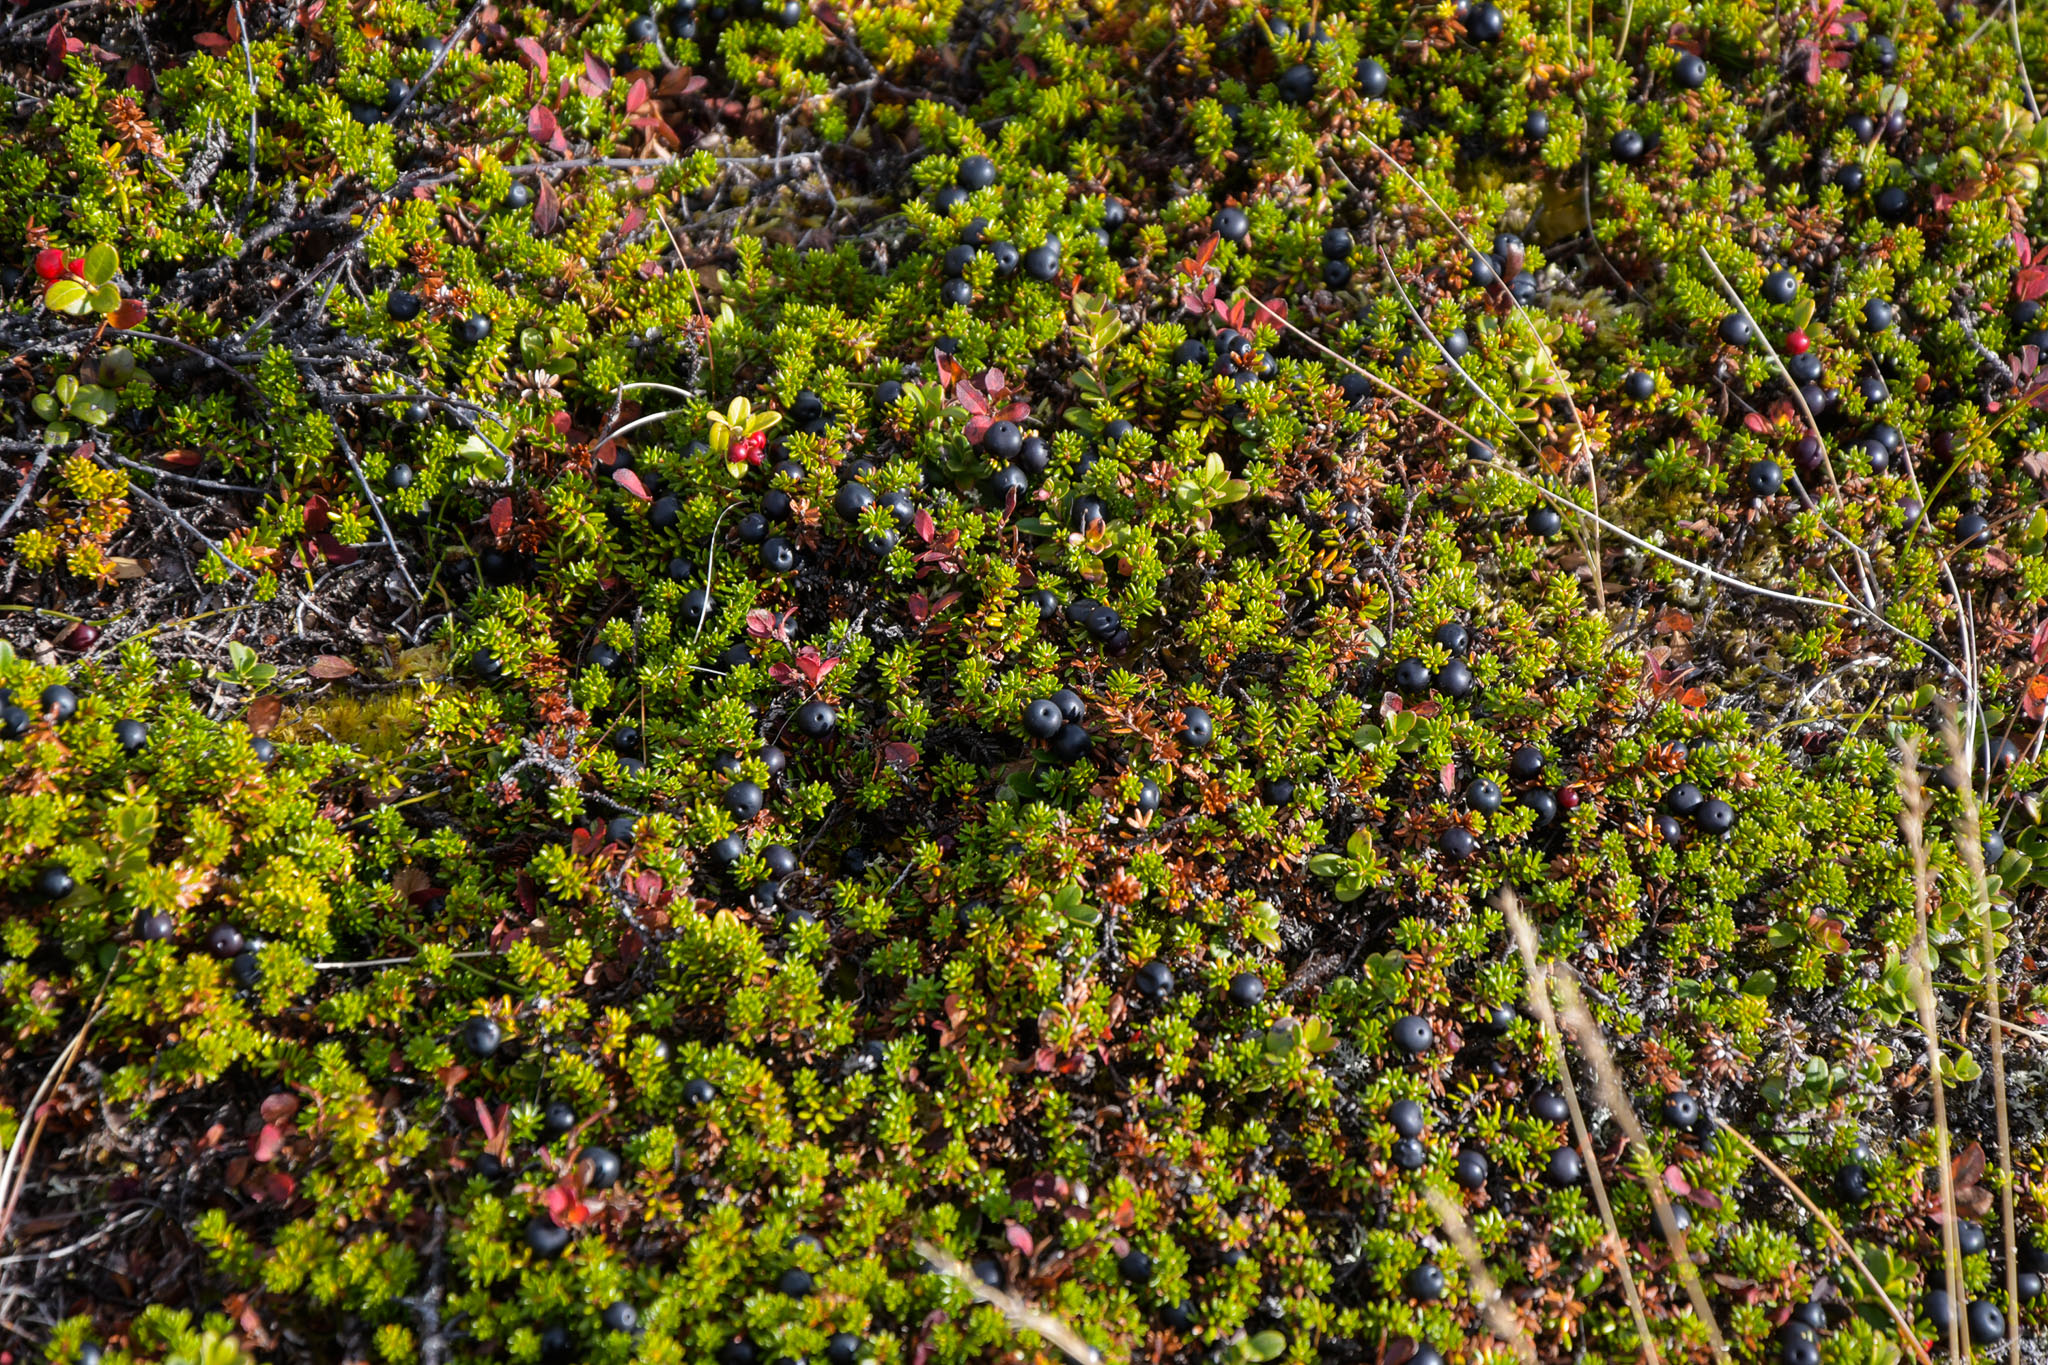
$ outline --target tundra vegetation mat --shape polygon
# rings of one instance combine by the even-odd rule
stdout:
[[[2048,384],[2037,74],[2048,47],[2021,6],[1556,0],[684,1],[674,8],[400,0],[29,0],[0,16],[0,356],[0,1361],[945,1365],[968,1361],[1923,1365],[1976,1353],[2039,1360],[2048,1256],[2048,1012],[2037,997],[2048,870]]]

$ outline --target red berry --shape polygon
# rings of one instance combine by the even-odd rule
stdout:
[[[75,625],[62,641],[63,647],[70,650],[83,652],[92,648],[97,642],[100,636],[100,628],[90,623],[82,622]]]
[[[47,248],[37,253],[34,267],[39,277],[47,282],[56,280],[64,271],[64,256],[61,250],[54,248]]]
[[[83,278],[85,261],[84,256],[68,260],[66,267],[67,271],[75,277]]]
[[[756,432],[743,438],[733,445],[733,457],[751,464],[760,465],[766,442],[765,432]]]
[[[1558,805],[1563,809],[1575,809],[1580,803],[1581,797],[1576,788],[1571,786],[1565,786],[1557,789],[1555,796]]]
[[[1786,340],[1787,349],[1794,355],[1805,354],[1810,348],[1810,339],[1802,329],[1795,329],[1788,336]]]

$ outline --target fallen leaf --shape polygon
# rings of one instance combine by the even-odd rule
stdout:
[[[326,654],[318,655],[307,671],[309,676],[322,680],[332,680],[350,676],[358,672],[356,665],[342,657]]]
[[[264,695],[251,702],[246,715],[247,726],[253,735],[260,737],[269,734],[279,722],[282,712],[282,700],[274,695]]]

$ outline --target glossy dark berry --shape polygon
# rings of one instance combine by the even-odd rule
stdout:
[[[1869,1199],[1868,1172],[1862,1164],[1851,1161],[1837,1168],[1833,1180],[1835,1194],[1845,1203],[1859,1207]],[[1945,1295],[1942,1302],[1946,1305]]]
[[[1472,691],[1474,680],[1471,670],[1462,660],[1452,659],[1435,672],[1432,681],[1435,690],[1451,698],[1463,698]]]
[[[1545,1168],[1545,1179],[1554,1186],[1561,1188],[1578,1185],[1584,1179],[1584,1164],[1578,1151],[1568,1147],[1561,1147],[1552,1152]]]
[[[1209,713],[1203,708],[1190,706],[1183,711],[1181,728],[1178,734],[1179,741],[1190,748],[1201,749],[1209,744],[1213,736],[1213,723]]]
[[[1644,403],[1653,399],[1656,389],[1656,378],[1646,371],[1636,370],[1628,373],[1624,380],[1624,391],[1629,400],[1636,403]]]
[[[814,1279],[808,1272],[799,1267],[791,1267],[781,1273],[776,1282],[776,1292],[791,1298],[806,1298],[814,1291]]]
[[[1242,209],[1233,206],[1222,209],[1216,216],[1214,225],[1216,232],[1226,240],[1235,243],[1242,243],[1248,235],[1250,226],[1248,217]]]
[[[1092,737],[1082,725],[1069,723],[1062,726],[1049,743],[1048,748],[1053,757],[1062,762],[1073,762],[1086,755],[1092,747]]]
[[[1461,826],[1453,825],[1443,830],[1438,839],[1438,848],[1453,860],[1462,861],[1468,860],[1476,854],[1478,848],[1477,841],[1470,831]]]
[[[1531,534],[1543,539],[1551,539],[1558,535],[1562,528],[1562,520],[1560,515],[1552,506],[1540,505],[1531,509],[1526,518],[1526,527]]]
[[[1558,803],[1549,791],[1539,789],[1522,794],[1518,803],[1535,813],[1535,828],[1546,828],[1555,821],[1558,813]]]
[[[1282,73],[1276,82],[1279,95],[1283,102],[1296,105],[1306,103],[1314,96],[1316,81],[1314,69],[1305,64],[1295,64]]]
[[[39,695],[41,713],[61,725],[70,721],[76,715],[78,702],[75,693],[68,687],[61,684],[50,684]]]
[[[1753,331],[1748,320],[1741,313],[1731,313],[1723,317],[1718,326],[1718,334],[1721,340],[1732,346],[1739,347],[1747,347],[1752,339]]]
[[[1245,1007],[1255,1005],[1265,997],[1266,985],[1262,978],[1255,973],[1241,972],[1232,977],[1228,987],[1228,995],[1231,1003]]]
[[[638,1331],[640,1319],[637,1309],[631,1304],[622,1300],[606,1306],[600,1314],[600,1323],[607,1331],[619,1333],[632,1333]]]
[[[1390,1154],[1396,1166],[1409,1171],[1420,1170],[1427,1162],[1427,1150],[1421,1142],[1413,1138],[1404,1137],[1397,1140],[1390,1149]]]
[[[1383,65],[1375,58],[1367,57],[1361,59],[1357,65],[1355,75],[1360,93],[1367,99],[1378,99],[1383,97],[1388,89],[1389,77]]]
[[[1548,137],[1551,130],[1551,124],[1547,113],[1541,109],[1530,110],[1525,119],[1523,127],[1524,136],[1532,141],[1540,141]]]
[[[799,732],[810,738],[820,738],[832,732],[837,723],[837,710],[830,704],[820,700],[814,700],[799,708],[793,718]]]
[[[1034,739],[1049,740],[1058,733],[1065,721],[1058,706],[1048,698],[1030,702],[1024,709],[1022,723],[1027,734]]]
[[[1695,825],[1703,832],[1709,835],[1725,834],[1732,826],[1735,820],[1734,808],[1728,803],[1717,798],[1705,799],[1694,811],[1692,818]]]
[[[1672,67],[1674,81],[1682,88],[1696,91],[1705,84],[1709,74],[1707,63],[1699,56],[1689,53],[1682,53]]]
[[[1024,253],[1022,264],[1027,277],[1042,283],[1051,283],[1060,276],[1060,252],[1050,245],[1039,245]]]
[[[1689,1129],[1700,1118],[1701,1108],[1696,1098],[1686,1092],[1676,1092],[1665,1096],[1662,1106],[1662,1113],[1665,1124],[1676,1128]]]
[[[1525,781],[1535,779],[1544,769],[1546,760],[1541,750],[1534,745],[1525,744],[1518,747],[1509,758],[1509,771],[1516,779]]]
[[[479,314],[464,319],[457,330],[461,341],[470,344],[479,343],[487,338],[492,332],[492,323],[489,317]]]
[[[1745,471],[1745,484],[1754,496],[1762,498],[1775,496],[1783,487],[1783,474],[1781,468],[1773,461],[1760,459],[1750,463]]]
[[[749,779],[743,779],[727,788],[721,799],[725,808],[735,819],[743,821],[751,820],[759,814],[765,803],[765,792],[758,784]]]
[[[1149,1283],[1153,1277],[1154,1269],[1152,1258],[1143,1252],[1133,1249],[1119,1258],[1118,1265],[1119,1272],[1123,1279],[1132,1284],[1141,1285]]]
[[[1428,690],[1432,674],[1426,662],[1417,658],[1410,658],[1400,663],[1394,671],[1394,685],[1396,690],[1406,695],[1418,695]]]
[[[2002,1311],[1991,1301],[1979,1299],[1970,1303],[1966,1315],[1970,1338],[1975,1345],[1986,1346],[2005,1340],[2006,1335],[2006,1320]]]
[[[526,1227],[524,1237],[527,1246],[537,1255],[545,1259],[551,1259],[561,1254],[570,1240],[570,1233],[543,1213],[531,1217]]]
[[[148,728],[143,722],[130,718],[125,718],[116,722],[113,729],[114,738],[126,754],[133,755],[144,750],[148,742]]]
[[[1646,152],[1646,142],[1641,133],[1631,129],[1624,129],[1613,134],[1610,140],[1610,151],[1614,159],[1625,164],[1631,164],[1640,160]]]
[[[480,1058],[490,1057],[498,1050],[502,1042],[502,1029],[493,1019],[482,1016],[471,1017],[464,1027],[463,1037],[466,1048],[474,1055]]]
[[[64,868],[54,865],[48,865],[39,870],[33,881],[33,890],[38,897],[46,901],[59,901],[70,895],[75,887],[75,881]]]
[[[1479,777],[1468,784],[1465,790],[1465,800],[1472,809],[1482,814],[1491,815],[1499,809],[1502,797],[1499,786],[1489,778]]]
[[[1790,304],[1796,296],[1799,284],[1798,277],[1789,270],[1780,267],[1768,273],[1763,281],[1762,294],[1769,303],[1781,306]]]
[[[1399,1019],[1392,1025],[1391,1036],[1396,1046],[1411,1056],[1416,1056],[1428,1051],[1435,1041],[1433,1030],[1428,1021],[1420,1016],[1410,1014]]]
[[[1285,806],[1291,803],[1295,794],[1295,785],[1291,780],[1284,778],[1275,778],[1263,783],[1261,795],[1267,804],[1275,806]]]
[[[1460,1187],[1468,1189],[1478,1189],[1484,1187],[1490,1175],[1490,1163],[1484,1154],[1475,1149],[1467,1148],[1460,1151],[1455,1164],[1453,1178]]]
[[[972,155],[963,160],[958,169],[956,181],[960,188],[972,192],[982,190],[994,184],[997,177],[997,169],[992,159],[984,155]]]
[[[1962,1255],[1969,1256],[1980,1254],[1986,1249],[1987,1239],[1982,1225],[1966,1220],[1959,1220],[1956,1228],[1958,1248]]]
[[[1399,1136],[1405,1138],[1419,1138],[1424,1129],[1426,1116],[1422,1106],[1414,1100],[1400,1099],[1389,1106],[1387,1117],[1390,1124]]]
[[[419,295],[405,290],[393,290],[386,297],[386,315],[395,321],[409,321],[418,316],[422,309],[423,304]]]
[[[1979,548],[1989,542],[1989,524],[1986,518],[1976,513],[1967,513],[1957,519],[1955,527],[1955,538],[1958,546],[1964,548]]]
[[[1864,327],[1869,332],[1882,332],[1889,329],[1895,322],[1895,309],[1889,301],[1874,297],[1866,302],[1863,311]]]
[[[1411,1269],[1404,1279],[1404,1288],[1410,1297],[1422,1301],[1434,1301],[1442,1297],[1445,1287],[1444,1276],[1440,1268],[1433,1264],[1425,1262]]]
[[[857,1365],[862,1349],[862,1340],[849,1332],[834,1333],[828,1340],[825,1349],[826,1365]]]
[[[1552,1123],[1563,1123],[1569,1118],[1570,1110],[1565,1097],[1555,1089],[1545,1087],[1535,1091],[1529,1096],[1528,1105],[1531,1115],[1540,1121]]]
[[[1139,968],[1133,981],[1140,993],[1153,1000],[1163,999],[1172,993],[1174,982],[1173,974],[1163,961],[1152,959]]]

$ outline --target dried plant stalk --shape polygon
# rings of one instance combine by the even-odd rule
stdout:
[[[1861,1275],[1892,1318],[1903,1341],[1921,1365],[1932,1365],[1931,1358],[1910,1323],[1832,1220],[1791,1177],[1748,1138],[1733,1126],[1722,1126],[1718,1131],[1727,1134],[1741,1145],[1775,1177],[1821,1225],[1828,1239]]]
[[[1624,1089],[1596,1020],[1584,1003],[1576,980],[1553,963],[1548,968],[1556,993],[1558,1006],[1571,1027],[1594,1072],[1598,1099],[1614,1114],[1627,1136],[1647,1157],[1655,1153]],[[1727,1365],[1728,1349],[1695,1264],[1691,1258],[1683,1230],[1677,1226],[1673,1207],[1653,1161],[1642,1176],[1659,1224],[1668,1242],[1678,1275],[1700,1321],[1705,1325],[1716,1360]],[[1519,940],[1526,922],[1517,910],[1512,918],[1520,923],[1515,931]]]
[[[1642,1342],[1648,1365],[1660,1365],[1660,1356],[1627,1255],[1627,1243],[1620,1235],[1567,1059],[1558,1023],[1550,1002],[1545,975],[1538,960],[1534,932],[1520,911],[1518,898],[1511,886],[1504,883],[1495,901],[1509,921],[1521,952],[1532,1007],[1536,1012],[1551,1055],[1556,1066],[1597,1209],[1613,1247],[1613,1259]]]
[[[1487,1267],[1485,1258],[1456,1201],[1434,1185],[1426,1185],[1423,1193],[1465,1265],[1474,1300],[1496,1336],[1509,1344],[1520,1360],[1532,1365],[1538,1360],[1537,1348],[1516,1317],[1507,1307]]]
[[[960,1259],[922,1239],[913,1242],[913,1249],[928,1262],[933,1271],[958,1283],[977,1300],[991,1305],[1001,1312],[1015,1330],[1033,1332],[1080,1365],[1103,1365],[1108,1358],[1064,1321],[1035,1307],[1016,1295],[979,1280]]]
[[[1950,1360],[1959,1363],[1963,1357],[1959,1308],[1963,1302],[1954,1186],[1944,1084],[1942,1080],[1938,1014],[1932,988],[1933,966],[1928,924],[1933,885],[1924,834],[1927,801],[1918,771],[1917,745],[1910,737],[1900,741],[1897,785],[1901,801],[1900,825],[1913,855],[1916,931],[1909,953],[1908,971],[1924,1041],[1932,1099],[1939,1186],[1943,1220],[1943,1264],[1945,1285],[1951,1307],[1946,1331]]]
[[[1991,1073],[1999,1167],[2003,1178],[1999,1183],[2000,1217],[2005,1264],[2006,1318],[2009,1359],[2018,1360],[2020,1307],[2010,1118],[2006,1076],[2001,982],[1983,850],[1980,810],[1972,771],[1978,746],[1959,735],[1952,710],[1944,716],[1944,741],[1961,769],[1962,812],[1957,836],[1966,869],[1970,875],[1974,907],[1979,927],[1984,976],[1984,1000],[1991,1045]],[[1916,857],[1916,873],[1924,862],[1924,852]],[[1952,1294],[1951,1304],[1961,1304]]]

